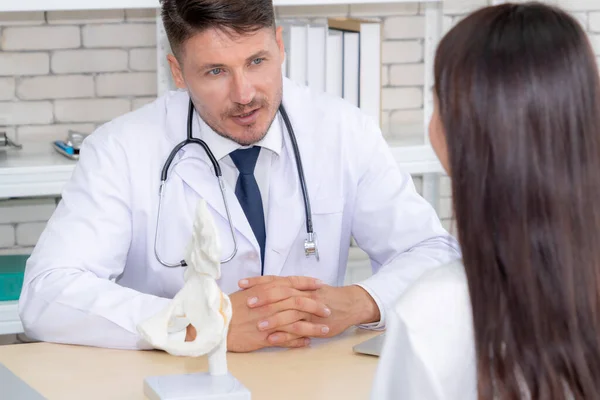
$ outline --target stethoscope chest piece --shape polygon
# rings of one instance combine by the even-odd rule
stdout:
[[[314,255],[315,256],[317,261],[319,261],[318,242],[316,233],[312,232],[308,234],[308,238],[305,241],[304,247],[305,251],[305,255],[307,258]]]

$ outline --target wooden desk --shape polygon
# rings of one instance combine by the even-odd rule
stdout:
[[[64,400],[73,399],[125,399],[130,400],[143,399],[143,379],[148,376],[201,372],[207,371],[207,357],[197,358],[175,357],[159,351],[130,351],[93,348],[42,343],[5,346],[0,346],[0,362],[47,398]],[[368,399],[378,359],[374,357],[353,354],[352,346],[379,333],[353,329],[333,339],[314,341],[310,348],[288,350],[272,349],[246,354],[228,354],[228,360],[230,372],[251,391],[253,400],[337,400]]]

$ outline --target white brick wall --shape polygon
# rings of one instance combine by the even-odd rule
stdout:
[[[15,239],[15,225],[0,225],[0,248],[10,248],[15,247],[16,240]]]
[[[346,5],[324,5],[320,6],[298,6],[276,7],[276,18],[299,17],[343,17],[348,15],[349,9]]]
[[[49,219],[55,209],[56,199],[41,198],[42,199],[15,200],[0,201],[0,224],[15,224],[23,222],[32,222],[43,221]]]
[[[568,10],[578,12],[585,12],[595,10],[600,10],[600,3],[596,0],[545,0],[545,2],[558,5],[567,9]],[[518,2],[523,2],[526,0],[518,0]]]
[[[600,12],[593,12],[589,14],[589,28],[590,32],[594,32],[595,33],[600,32]]]
[[[401,3],[379,4],[355,4],[350,6],[350,10],[349,12],[350,16],[360,18],[364,17],[371,18],[377,18],[390,16],[407,15],[417,15],[419,12],[419,2],[414,2],[412,3]]]
[[[387,39],[416,39],[424,37],[425,29],[425,18],[422,16],[401,16],[399,17],[392,17],[386,18],[383,26],[384,36]]]
[[[156,96],[155,72],[156,68],[156,53],[155,10],[101,10],[97,11],[76,11],[0,13],[0,122],[10,124],[5,130],[16,134],[20,140],[36,139],[48,141],[66,135],[69,129],[90,132],[100,124],[147,102]]]
[[[140,49],[131,49],[129,56],[129,66],[132,70],[137,71],[156,71],[157,67],[157,53],[156,49],[152,48],[142,48]]]
[[[126,10],[126,20],[133,22],[153,22],[156,20],[157,12],[152,9],[134,9],[130,10]]]
[[[57,51],[52,54],[51,63],[52,72],[56,74],[73,73],[119,72],[128,70],[128,51],[121,49],[111,49],[85,50],[81,50],[77,50]]]
[[[30,27],[24,26],[22,27],[8,27],[3,30],[2,49],[10,51],[39,50],[49,50],[75,48],[79,47],[81,43],[79,28],[74,26],[57,27],[51,26]]]
[[[423,110],[396,110],[391,112],[390,118],[390,122],[396,126],[413,125],[417,123],[421,124],[424,119],[424,115]]]
[[[23,125],[18,127],[17,130],[18,137],[25,142],[34,140],[39,141],[46,141],[50,138],[65,138],[67,135],[69,130],[85,133],[90,133],[95,129],[96,125],[92,123],[84,123],[80,124],[63,124],[41,125]]]
[[[130,100],[120,98],[116,99],[93,99],[71,100],[59,100],[55,101],[54,114],[57,122],[94,122],[101,123],[110,120],[131,110],[131,104]]]
[[[154,24],[112,24],[110,25],[86,25],[83,29],[83,42],[85,47],[144,47],[156,45],[156,32]]]
[[[596,54],[599,55],[600,55],[600,34],[591,34],[590,36],[593,48],[594,48]]]
[[[115,23],[124,21],[125,15],[125,10],[86,10],[84,11],[58,11],[48,12],[46,15],[46,19],[49,24],[64,24],[73,25],[99,23]]]
[[[382,64],[381,74],[382,86],[386,86],[389,85],[389,66],[385,65]]]
[[[20,140],[49,140],[64,137],[70,129],[89,133],[99,125],[112,118],[151,102],[156,96],[156,9],[136,10],[66,11],[50,12],[0,13],[0,119],[6,118],[9,132],[15,132]],[[423,115],[424,31],[424,6],[416,2],[407,3],[315,6],[307,7],[276,7],[277,17],[329,17],[350,16],[379,19],[383,22],[382,67],[382,91],[384,132],[390,140],[401,139],[407,135],[422,134]],[[0,254],[13,251],[21,252],[32,247],[55,206],[53,199],[0,202]],[[545,0],[568,8],[589,31],[596,52],[600,57],[600,0]],[[488,0],[444,0],[444,31],[470,11],[488,4]],[[440,189],[440,215],[446,228],[451,229],[450,180],[443,177]],[[421,180],[417,178],[414,182],[420,190]]]
[[[424,83],[424,77],[425,73],[424,64],[412,64],[392,65],[390,68],[390,79],[389,83],[393,86],[422,86]]]
[[[156,73],[143,73],[127,73],[101,74],[96,77],[96,94],[101,97],[138,96],[147,96],[157,93]]]
[[[43,75],[49,73],[50,58],[48,53],[13,53],[4,51],[0,51],[0,76],[38,75]]]
[[[50,217],[55,208],[56,200],[52,198],[38,198],[40,199],[16,200],[0,201],[0,253],[4,254],[9,253],[28,253],[37,241],[44,227],[46,222]]]
[[[415,41],[394,41],[388,40],[383,43],[382,48],[382,63],[387,64],[397,64],[418,62],[423,60],[423,53],[424,51],[422,43]]]
[[[45,222],[29,222],[25,223],[21,223],[17,225],[15,230],[16,234],[16,245],[20,247],[30,247],[35,246],[40,236],[46,225]]]
[[[0,15],[1,19],[1,26],[18,26],[23,25],[32,26],[44,24],[46,21],[44,12],[12,12],[10,13],[5,13]]]
[[[25,101],[21,101],[17,102],[0,102],[0,116],[3,116],[6,120],[8,125],[42,124],[49,124],[53,122],[54,118],[52,107],[52,102],[48,101],[33,101],[29,102]]]
[[[15,90],[16,82],[14,77],[10,77],[8,78],[0,78],[0,101],[7,100],[12,100],[15,94]]]
[[[17,96],[23,100],[57,99],[68,98],[82,98],[94,96],[94,82],[93,77],[81,75],[65,75],[61,76],[41,76],[26,78],[21,78],[17,90]]]
[[[416,88],[399,88],[391,87],[382,89],[382,106],[383,110],[408,109],[420,108],[423,104],[423,90]]]

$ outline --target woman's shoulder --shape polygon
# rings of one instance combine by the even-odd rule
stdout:
[[[436,268],[425,273],[399,297],[389,318],[384,348],[381,355],[377,378],[373,391],[372,399],[453,399],[472,400],[476,399],[476,367],[472,329],[471,308],[466,277],[461,263],[453,263]]]
[[[454,319],[459,315],[469,318],[471,311],[467,280],[462,262],[458,261],[435,268],[426,272],[401,295],[394,306],[394,313],[406,322],[415,321],[423,321],[423,315],[436,313],[440,318],[439,322],[445,319]]]
[[[439,283],[446,284],[450,283],[457,284],[466,284],[466,275],[462,261],[458,260],[429,270],[422,275],[417,281],[417,283],[424,284],[432,284]]]

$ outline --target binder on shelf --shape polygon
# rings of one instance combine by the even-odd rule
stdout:
[[[327,44],[326,71],[326,92],[337,97],[343,97],[343,64],[344,60],[343,55],[343,33],[340,31],[332,29],[328,29]]]
[[[342,32],[343,38],[343,97],[359,106],[365,113],[371,116],[381,123],[381,50],[382,42],[381,25],[380,21],[350,18],[329,18],[328,23],[330,30],[336,30]]]
[[[359,108],[360,106],[360,86],[361,88],[360,81],[361,72],[360,63],[360,32],[343,31],[343,98]]]
[[[381,125],[381,21],[346,18],[331,18],[312,22],[302,19],[285,19],[277,22],[283,29],[283,38],[285,49],[285,60],[282,66],[284,76],[300,84],[308,86],[315,90],[329,93],[343,98],[360,108],[368,115],[372,116]]]
[[[326,21],[320,21],[309,24],[307,28],[307,82],[308,86],[322,92],[326,91],[326,73],[327,41],[328,27]]]
[[[285,57],[283,69],[285,76],[294,81],[300,84],[307,85],[308,81],[307,65],[308,47],[307,43],[308,39],[308,22],[300,20],[281,20],[279,24],[283,29],[283,39],[285,50]]]

